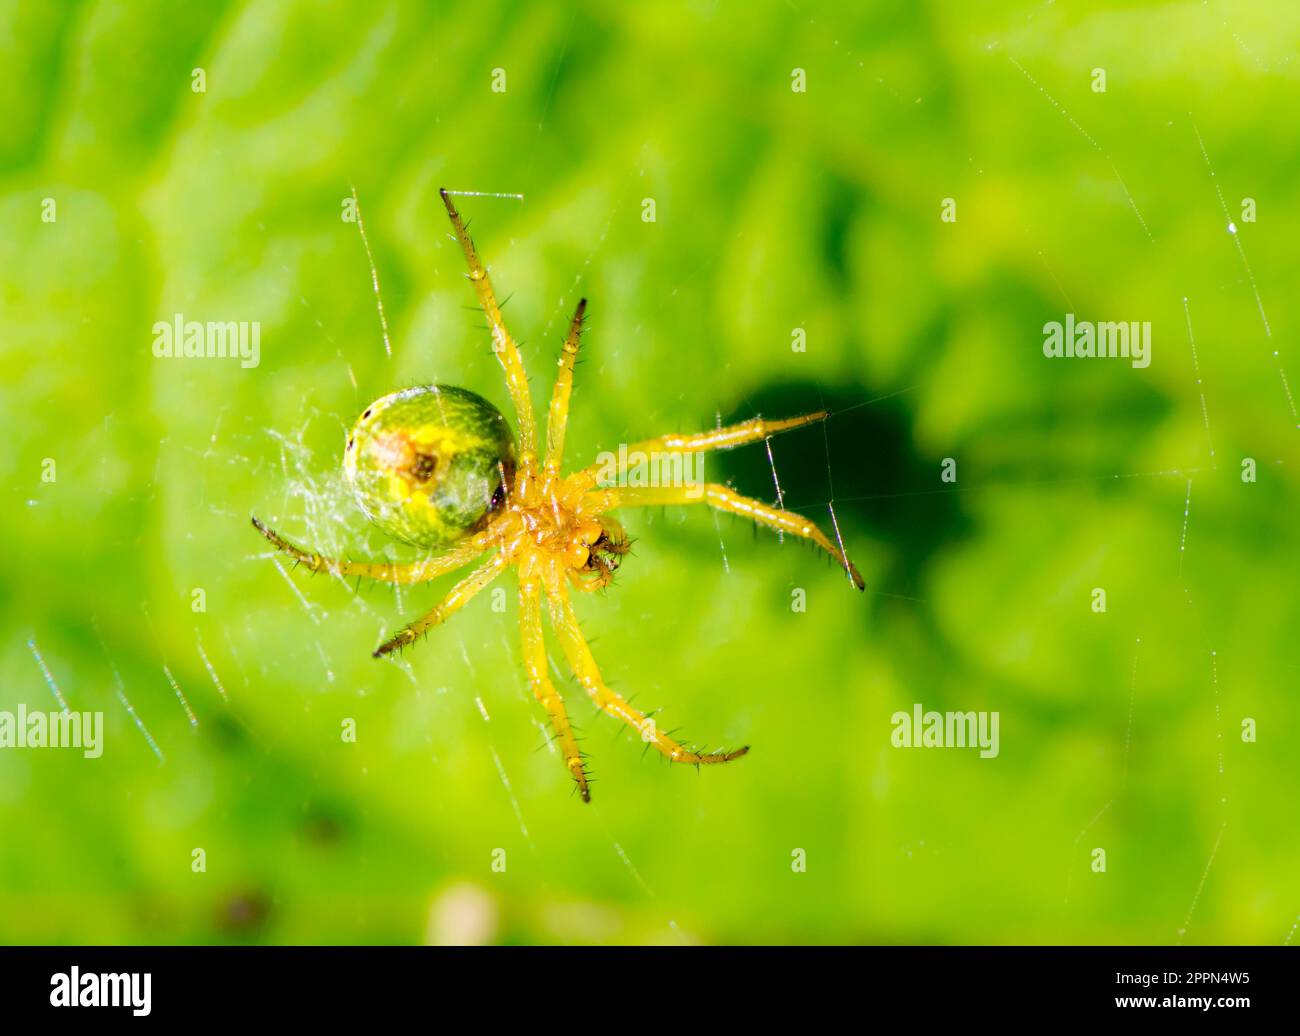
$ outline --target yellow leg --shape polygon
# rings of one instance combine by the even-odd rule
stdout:
[[[666,435],[632,444],[627,448],[626,455],[630,459],[634,454],[671,453],[699,453],[731,448],[768,438],[773,435],[822,420],[828,416],[828,411],[819,411],[792,418],[774,421],[755,418],[732,425],[699,433]],[[603,468],[602,464],[593,464],[573,476],[585,488],[594,487]],[[617,472],[624,470],[621,464]]]
[[[484,548],[471,542],[463,544],[442,555],[407,564],[369,563],[333,560],[295,546],[254,517],[251,523],[273,546],[313,572],[324,572],[345,577],[356,577],[397,584],[411,584],[425,582],[464,566],[484,552]]]
[[[773,507],[762,502],[742,495],[721,484],[707,483],[702,486],[651,488],[614,488],[595,493],[595,505],[599,510],[672,504],[705,503],[719,510],[747,517],[764,526],[808,540],[829,554],[843,567],[853,584],[860,590],[865,590],[865,581],[842,548],[829,540],[813,522],[799,514]]]
[[[469,277],[476,291],[493,339],[493,348],[504,370],[507,387],[515,409],[517,418],[521,466],[526,466],[526,462],[536,459],[536,430],[532,404],[526,373],[516,344],[506,328],[487,270],[478,255],[461,217],[446,190],[442,189],[440,193],[459,243],[465,255],[469,269]]]
[[[574,367],[578,352],[586,306],[586,298],[579,300],[570,328],[563,345],[556,382],[550,401],[547,429],[547,450],[545,462],[545,470],[551,474],[558,474],[562,463]]]
[[[602,712],[620,719],[638,732],[644,742],[652,745],[669,760],[689,764],[715,764],[728,762],[747,754],[748,745],[728,752],[700,753],[689,750],[659,731],[653,719],[647,717],[606,686],[579,626],[564,584],[559,582],[549,593],[552,627],[576,677]]]
[[[562,700],[550,680],[541,619],[540,593],[536,582],[520,580],[520,623],[523,646],[524,663],[534,695],[547,713],[559,744],[566,766],[577,785],[583,802],[590,802],[590,793],[581,755]]]
[[[431,628],[440,624],[490,584],[508,566],[505,557],[498,553],[451,589],[440,603],[423,616],[405,627],[373,652],[373,657],[380,657],[412,643]]]

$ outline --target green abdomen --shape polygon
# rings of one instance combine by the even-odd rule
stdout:
[[[416,545],[431,547],[448,546],[472,531],[503,498],[515,466],[514,438],[505,417],[490,403],[472,391],[452,386],[422,386],[391,393],[373,402],[357,421],[348,440],[344,462],[345,474],[362,509],[378,525],[392,536]]]

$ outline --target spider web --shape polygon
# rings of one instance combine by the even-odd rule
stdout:
[[[117,670],[112,643],[99,634],[118,704],[151,755],[164,767],[176,746],[158,741],[150,729],[165,701],[192,729],[207,723],[223,708],[237,708],[275,679],[296,687],[316,687],[319,701],[343,692],[339,674],[347,669],[335,630],[364,629],[376,643],[432,603],[430,591],[363,585],[326,575],[308,579],[271,550],[250,549],[243,560],[272,566],[302,620],[302,642],[287,646],[263,635],[254,612],[216,634],[195,628],[190,659],[159,658],[159,688],[128,688]],[[275,505],[259,515],[292,540],[328,556],[403,561],[411,556],[365,523],[340,477],[338,449],[354,414],[303,400],[297,425],[264,430],[236,424],[224,409],[216,413],[209,450],[190,459],[220,469],[247,471]],[[1202,439],[1187,443],[1186,465],[1157,471],[1108,471],[1043,478],[1010,477],[926,492],[899,492],[889,486],[863,485],[831,462],[837,425],[853,408],[840,408],[822,425],[826,494],[823,499],[787,499],[788,472],[780,439],[748,447],[765,455],[775,505],[815,517],[852,556],[863,537],[862,529],[840,522],[846,505],[900,497],[924,504],[932,491],[974,500],[1079,482],[1175,484],[1182,507],[1167,514],[1169,556],[1150,563],[1180,581],[1189,616],[1205,617],[1184,570],[1197,551],[1197,489],[1219,469],[1212,436],[1213,387],[1202,383],[1201,354],[1224,343],[1197,341],[1195,325],[1201,298],[1178,293],[1175,300],[1185,322],[1185,347]],[[389,707],[402,714],[435,707],[440,720],[454,714],[482,724],[501,792],[520,837],[534,855],[564,833],[539,826],[519,788],[522,763],[501,746],[494,717],[506,694],[535,727],[539,753],[555,754],[524,680],[515,636],[480,623],[452,622],[438,630],[438,647],[385,661],[357,695],[398,695]],[[1217,789],[1216,826],[1198,861],[1198,880],[1186,890],[1186,911],[1169,923],[1170,941],[1196,936],[1198,919],[1237,830],[1227,820],[1229,770],[1225,770],[1223,698],[1242,677],[1243,659],[1232,658],[1212,630],[1210,646],[1175,647],[1195,654],[1205,673],[1196,699],[1214,739],[1202,747]],[[1116,772],[1097,773],[1096,809],[1061,854],[1067,907],[1082,879],[1086,838],[1114,822],[1131,795],[1131,761],[1149,733],[1142,725],[1150,691],[1145,660],[1152,644],[1133,636],[1124,708],[1113,717],[1122,747]],[[1212,158],[1217,149],[1189,112],[1179,116],[1200,157],[1207,182],[1206,216],[1224,227],[1225,252],[1248,282],[1264,345],[1242,362],[1267,363],[1276,373],[1280,396],[1294,421],[1296,409],[1286,369],[1248,253],[1249,230],[1233,223]],[[1002,57],[1044,100],[1042,119],[1068,124],[1114,179],[1150,250],[1165,247],[1166,226],[1144,212],[1109,151],[1087,127],[1087,118],[1063,108],[1031,61],[995,45],[989,61]],[[659,904],[655,875],[637,863],[622,844],[623,819],[603,812],[599,789],[591,811],[635,894],[644,898],[669,932],[680,934],[668,907]],[[390,328],[381,281],[364,223],[358,221],[358,243],[377,303],[375,340],[357,348],[378,347],[390,359],[411,348],[400,316]],[[553,303],[538,340],[557,344],[590,267],[601,259],[607,232],[619,213],[611,206],[566,295]],[[552,676],[603,754],[623,732],[593,724],[591,710],[552,652]],[[750,532],[713,512],[709,520],[723,583],[739,579],[729,546]],[[42,654],[39,635],[27,640],[35,671],[62,710],[69,707],[57,660]],[[704,516],[671,511],[639,518],[638,532],[651,539],[667,524],[705,524]],[[781,539],[776,549],[792,586],[806,583],[808,556]],[[245,521],[215,489],[199,502],[215,519]],[[434,767],[441,769],[450,724],[422,734]],[[864,81],[902,110],[911,102],[886,81],[863,70]],[[868,594],[921,610],[929,601],[874,584]],[[660,430],[650,415],[627,415],[624,440]],[[337,347],[333,360],[364,404],[349,352]],[[557,57],[536,134],[542,136],[564,53]],[[910,385],[852,404],[864,409],[920,389]],[[602,341],[588,345],[610,360],[637,344]],[[619,672],[617,656],[603,659],[613,683]],[[853,63],[858,57],[837,39],[833,47]],[[1291,944],[1299,919],[1288,930],[1280,918],[1278,929]],[[479,219],[499,218],[500,209],[478,208]],[[1066,286],[1050,276],[1073,311]],[[435,380],[456,381],[453,372],[438,371]],[[201,688],[185,672],[203,674]],[[548,368],[529,362],[534,375]],[[841,609],[856,604],[846,593]]]

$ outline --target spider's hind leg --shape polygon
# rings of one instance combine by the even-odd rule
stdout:
[[[251,520],[254,528],[278,550],[313,572],[327,572],[335,576],[365,578],[393,584],[410,584],[424,582],[463,566],[482,552],[482,548],[472,544],[465,544],[443,555],[411,563],[373,563],[331,559],[296,546],[253,516]]]
[[[536,455],[536,426],[527,377],[517,345],[507,329],[486,267],[479,256],[460,214],[451,199],[449,190],[441,189],[439,193],[446,209],[457,240],[465,256],[469,272],[468,276],[475,290],[492,336],[492,347],[503,369],[507,386],[517,416],[520,458],[526,465],[532,463]]]
[[[440,603],[419,619],[409,624],[373,652],[373,657],[378,658],[411,644],[430,629],[442,623],[453,613],[458,610],[495,579],[506,567],[507,561],[503,554],[499,553],[455,585]]]

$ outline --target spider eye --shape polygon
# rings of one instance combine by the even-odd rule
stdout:
[[[451,386],[424,386],[393,393],[372,403],[357,422],[349,439],[354,445],[344,454],[345,473],[360,506],[375,523],[393,536],[420,546],[439,547],[456,541],[479,526],[487,514],[504,500],[504,484],[515,464],[513,437],[506,421],[497,409],[477,394]]]

